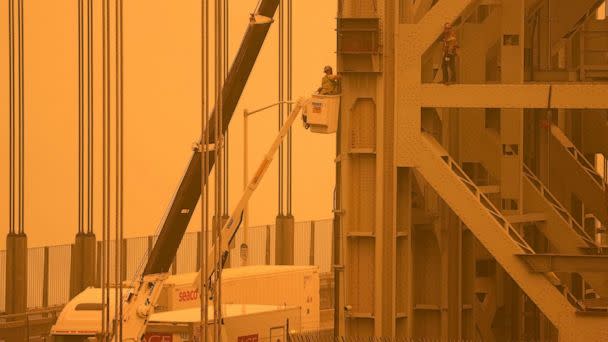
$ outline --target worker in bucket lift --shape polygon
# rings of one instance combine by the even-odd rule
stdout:
[[[333,74],[333,70],[331,66],[325,66],[324,69],[325,76],[322,79],[321,83],[321,87],[318,88],[317,93],[319,95],[340,95],[340,84],[341,76]],[[311,126],[307,122],[307,117],[304,113],[302,116],[303,123],[305,128],[307,129]]]
[[[331,66],[325,66],[324,69],[325,76],[322,79],[321,86],[318,90],[318,94],[323,95],[336,95],[340,93],[339,86],[340,81],[341,77],[338,75],[333,75],[333,70]]]
[[[455,61],[458,51],[459,46],[457,40],[455,32],[451,24],[447,22],[444,26],[443,39],[442,37],[443,49],[443,58],[442,62],[443,82],[446,85],[451,83],[456,82],[456,61]]]

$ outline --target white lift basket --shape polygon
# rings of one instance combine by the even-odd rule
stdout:
[[[321,95],[315,94],[307,104],[303,115],[306,119],[306,122],[310,127],[311,132],[327,134],[334,133],[337,131],[340,103],[340,95]]]

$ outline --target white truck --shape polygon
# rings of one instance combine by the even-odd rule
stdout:
[[[301,329],[306,331],[319,329],[320,302],[319,295],[319,275],[317,266],[290,266],[258,265],[225,269],[222,273],[222,298],[223,304],[246,304],[288,306],[297,308],[300,312]],[[101,332],[100,314],[101,306],[101,289],[95,288],[88,288],[69,302],[61,312],[56,323],[52,328],[51,334],[58,341],[63,341],[70,337],[69,341],[95,336]],[[168,316],[179,310],[200,308],[200,298],[198,288],[192,284],[197,273],[187,273],[171,276],[165,281],[156,305],[155,312],[169,312]],[[110,303],[113,303],[114,291],[111,291]]]
[[[300,333],[300,311],[299,307],[245,304],[224,304],[222,310],[222,340],[226,341],[247,342],[267,341],[280,342],[287,341],[287,334]],[[185,309],[151,314],[144,337],[145,342],[182,342],[201,341],[200,334],[200,308]],[[212,341],[213,324],[214,320],[212,309],[208,316],[208,340]]]
[[[287,332],[296,333],[301,331],[301,308],[294,306],[274,305],[236,304],[224,304],[222,308],[222,341],[240,341],[253,342],[267,340],[271,336],[273,341],[285,341]],[[101,293],[100,289],[90,288],[80,294],[66,306],[66,310],[62,312],[53,328],[50,341],[57,342],[81,342],[96,341],[98,335],[101,331],[100,309],[101,303],[100,297]],[[181,342],[200,341],[200,307],[161,312],[150,315],[145,331],[142,337],[144,342]],[[213,310],[209,310],[208,320],[208,334],[212,334],[214,321]]]

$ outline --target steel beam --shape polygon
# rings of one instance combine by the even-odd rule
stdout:
[[[549,254],[519,254],[517,255],[529,265],[533,272],[541,273],[552,272],[574,272],[578,273],[583,272],[608,272],[608,255],[571,255]]]
[[[421,107],[466,108],[546,108],[585,109],[608,109],[608,84],[580,83],[571,84],[463,84],[446,86],[441,84],[425,84],[421,86]]]

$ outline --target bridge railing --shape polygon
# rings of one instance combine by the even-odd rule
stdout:
[[[70,274],[72,245],[37,247],[28,249],[28,309],[50,307],[64,304],[70,300]],[[294,261],[295,265],[319,265],[321,273],[331,272],[332,234],[332,220],[326,220],[298,222],[295,225]],[[248,240],[248,265],[275,264],[275,235],[276,227],[272,225],[249,227]],[[126,257],[123,262],[124,279],[131,279],[141,271],[145,258],[156,240],[155,236],[128,238],[123,241],[126,251]],[[198,245],[200,232],[188,232],[184,237],[172,266],[172,273],[182,273],[198,271]],[[6,251],[2,250],[0,254],[0,314],[5,311],[6,285]],[[231,254],[231,266],[241,266],[240,244],[244,241],[244,231],[240,230],[236,238],[235,248]],[[98,257],[96,270],[100,270],[100,261]],[[110,274],[114,276],[113,264]]]

